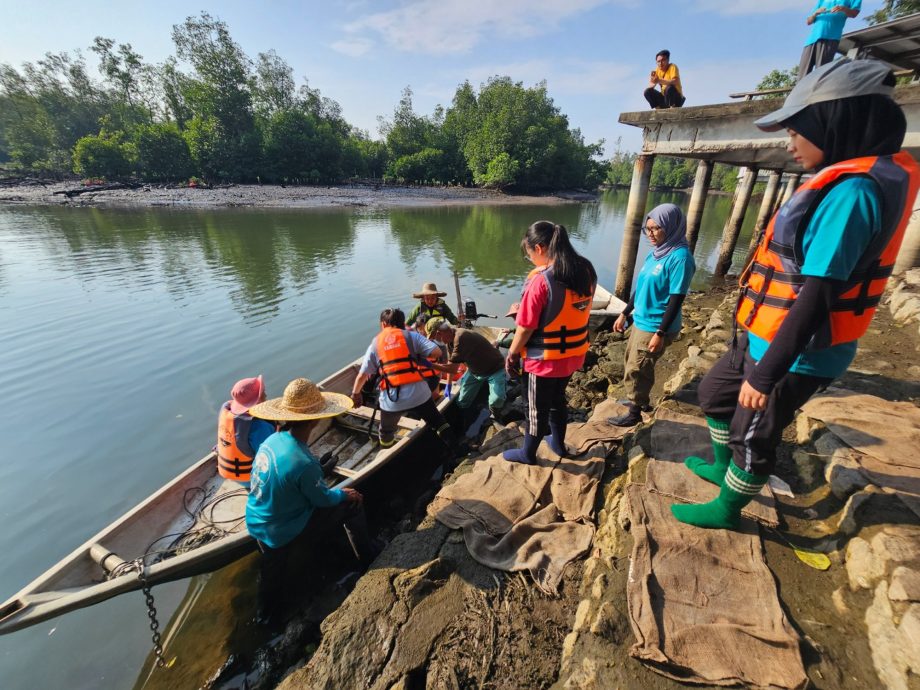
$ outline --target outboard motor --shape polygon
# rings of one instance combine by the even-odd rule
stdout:
[[[470,321],[475,321],[479,316],[475,301],[471,300],[467,300],[464,304],[464,316],[465,320]]]

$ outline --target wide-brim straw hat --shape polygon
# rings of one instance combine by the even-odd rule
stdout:
[[[320,391],[316,384],[306,378],[299,378],[290,382],[285,389],[282,397],[265,401],[249,409],[249,415],[267,420],[287,422],[304,421],[337,416],[353,408],[353,402],[350,397],[342,394]]]
[[[432,295],[440,297],[447,296],[446,292],[438,291],[436,284],[432,282],[433,283],[425,283],[420,291],[412,294],[414,298],[421,298],[428,295]]]

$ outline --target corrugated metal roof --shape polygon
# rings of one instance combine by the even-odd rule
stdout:
[[[838,51],[846,55],[854,48],[859,50],[859,57],[873,57],[884,61],[899,69],[915,70],[920,74],[920,12],[887,22],[844,34],[839,44]]]

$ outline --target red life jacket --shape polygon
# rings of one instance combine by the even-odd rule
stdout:
[[[224,478],[240,482],[249,482],[253,459],[255,454],[248,441],[249,432],[253,419],[249,414],[235,415],[230,411],[229,402],[224,404],[220,412],[218,423],[217,438],[218,472]]]
[[[854,270],[834,299],[828,319],[818,330],[808,348],[820,349],[857,340],[865,333],[879,303],[894,266],[920,183],[920,169],[910,155],[903,151],[891,156],[873,156],[848,160],[829,166],[804,183],[772,219],[751,260],[739,280],[742,291],[736,311],[736,320],[742,327],[769,342],[774,338],[805,282],[801,267],[804,261],[803,236],[818,205],[835,185],[852,176],[867,176],[877,183],[881,197],[881,222],[879,231],[861,256]]]
[[[378,370],[380,376],[379,387],[383,390],[389,390],[405,385],[421,381],[425,375],[437,375],[430,368],[419,364],[418,358],[411,353],[408,344],[408,335],[401,329],[390,327],[381,330],[376,339],[376,350],[379,363]],[[423,374],[422,369],[428,370]]]
[[[552,265],[533,269],[528,275],[524,290],[531,280],[545,280],[548,290],[548,299],[541,313],[538,327],[529,338],[522,353],[523,358],[539,360],[554,360],[584,355],[589,348],[588,325],[593,295],[579,295],[555,280]]]

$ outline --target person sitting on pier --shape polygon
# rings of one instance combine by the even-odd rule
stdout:
[[[425,283],[419,292],[412,294],[414,298],[420,299],[419,303],[411,310],[406,320],[409,325],[415,327],[419,317],[424,316],[428,318],[440,317],[444,318],[453,325],[458,325],[459,321],[442,298],[448,293],[439,291],[435,283]]]
[[[846,20],[857,16],[861,8],[861,0],[818,0],[812,12],[806,19],[806,24],[812,27],[802,53],[798,70],[797,80],[801,79],[815,68],[834,60]]]
[[[219,474],[223,477],[239,483],[248,488],[253,458],[262,442],[275,432],[275,427],[266,421],[252,417],[248,412],[251,407],[265,400],[265,391],[262,376],[243,379],[237,382],[231,390],[231,399],[223,404],[219,413],[216,448]]]
[[[678,67],[670,61],[670,50],[661,50],[656,55],[657,68],[651,71],[649,84],[644,93],[646,99],[652,109],[656,109],[676,107],[680,107],[685,103]],[[660,88],[660,92],[656,90],[656,86]]]
[[[362,389],[372,375],[378,374],[380,391],[378,398],[380,411],[379,442],[382,447],[389,447],[396,443],[395,435],[399,418],[404,415],[415,415],[426,422],[442,441],[451,455],[453,440],[449,425],[438,409],[434,401],[424,372],[432,362],[441,358],[441,350],[436,344],[417,332],[406,330],[404,313],[398,308],[383,309],[380,315],[380,331],[371,342],[366,352],[358,375],[353,384],[351,396],[356,406],[363,403]]]
[[[742,291],[734,319],[744,332],[697,386],[700,405],[708,420],[716,463],[692,456],[685,463],[698,476],[721,486],[718,498],[703,505],[672,505],[672,512],[682,522],[708,528],[736,528],[743,508],[760,492],[776,465],[776,449],[796,412],[811,396],[845,372],[856,355],[858,339],[866,332],[891,274],[920,185],[920,169],[910,154],[901,150],[907,127],[905,114],[893,98],[895,77],[885,64],[874,60],[838,60],[819,68],[798,82],[780,109],[754,122],[761,130],[775,132],[785,128],[789,136],[788,152],[804,169],[816,171],[770,221],[739,281]]]
[[[668,203],[655,207],[646,217],[644,230],[653,249],[647,256],[637,279],[635,288],[626,306],[613,325],[613,331],[624,333],[628,325],[627,320],[632,317],[634,324],[626,347],[624,379],[627,412],[623,416],[607,418],[608,423],[618,426],[632,426],[642,421],[641,410],[650,404],[650,393],[655,381],[655,364],[681,330],[681,308],[696,269],[694,260],[686,239],[686,221],[683,213],[676,205]]]
[[[499,419],[506,399],[506,377],[504,365],[504,358],[497,348],[482,335],[474,331],[461,328],[453,328],[445,319],[437,317],[428,321],[426,325],[428,337],[436,342],[453,345],[447,364],[434,364],[435,369],[454,376],[458,374],[461,364],[466,364],[467,370],[460,380],[460,387],[457,402],[459,408],[464,414],[464,428],[471,423],[470,413],[477,411],[473,405],[483,385],[488,385],[489,394],[488,401],[489,410],[493,418]]]
[[[315,383],[299,377],[288,384],[282,397],[264,401],[249,409],[252,416],[279,423],[281,429],[263,442],[254,458],[250,491],[246,507],[246,524],[250,535],[257,540],[261,553],[257,619],[262,624],[272,624],[280,613],[281,596],[285,590],[283,579],[289,557],[295,550],[310,544],[340,528],[344,529],[355,556],[362,565],[369,565],[378,552],[369,536],[360,493],[352,488],[330,489],[324,480],[322,467],[307,445],[317,420],[340,415],[353,407],[347,395],[320,391]]]

